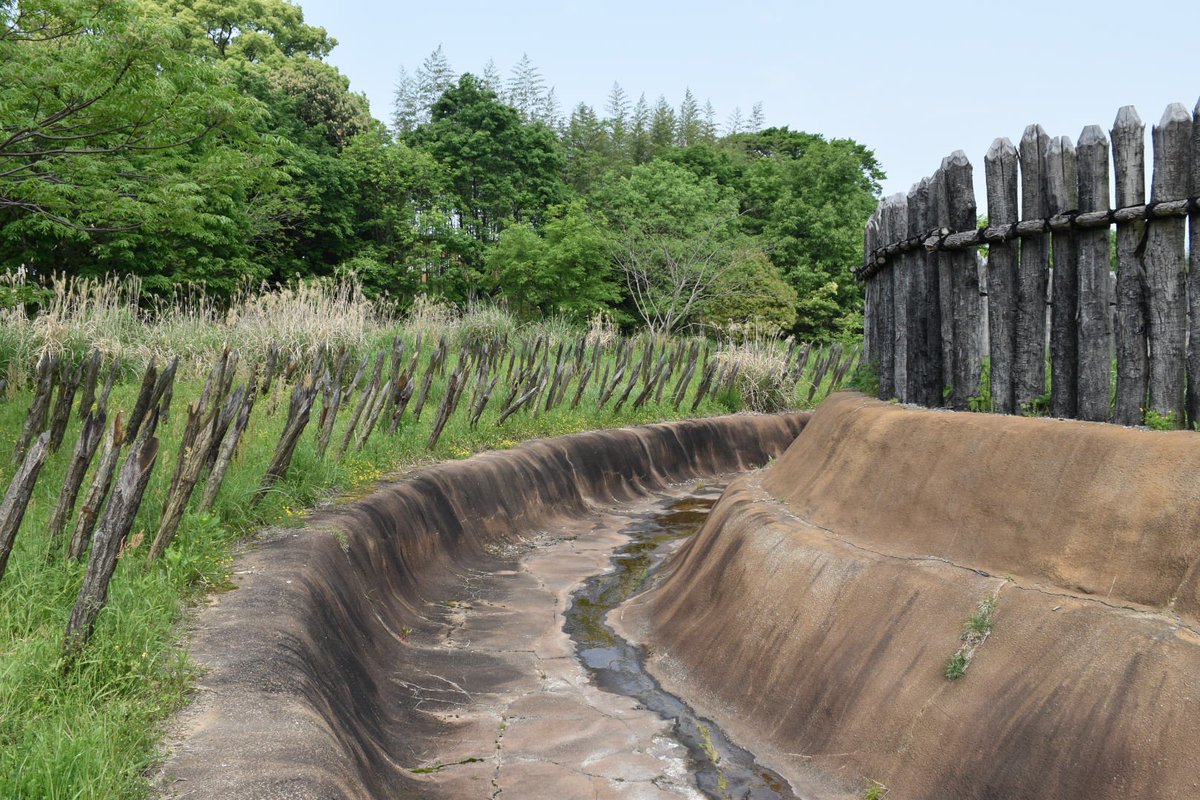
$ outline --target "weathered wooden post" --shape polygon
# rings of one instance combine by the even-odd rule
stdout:
[[[910,402],[908,391],[909,309],[911,284],[912,260],[908,254],[897,254],[888,268],[892,275],[893,302],[892,307],[893,326],[892,335],[893,381],[894,395],[903,402]],[[891,218],[889,224],[889,243],[899,242],[908,236],[908,208],[906,195],[898,193],[891,197]]]
[[[50,418],[49,426],[50,432],[49,448],[51,453],[56,453],[61,446],[69,421],[75,395],[82,379],[85,366],[83,359],[72,368],[69,361],[63,360],[60,366],[58,393]]]
[[[952,265],[951,254],[946,252],[938,252],[933,254],[937,273],[940,316],[940,333],[942,357],[942,372],[940,380],[941,405],[947,405],[949,401],[949,392],[954,382],[954,317]],[[936,228],[950,230],[951,215],[946,186],[946,177],[944,169],[940,167],[933,176],[931,188],[931,200],[936,202]]]
[[[995,413],[1012,414],[1016,410],[1015,395],[1016,329],[1018,273],[1017,248],[1010,240],[990,240],[987,265],[989,348],[992,402]],[[1018,187],[1018,152],[1008,138],[998,138],[994,142],[984,158],[989,226],[993,227],[1017,222],[1019,218],[1017,205]]]
[[[878,364],[879,303],[877,275],[867,275],[864,290],[864,360]],[[879,211],[877,207],[868,220],[864,232],[864,269],[873,270],[873,253],[878,244],[878,217]]]
[[[1149,299],[1145,273],[1139,248],[1143,238],[1146,223],[1140,219],[1117,223],[1116,340],[1117,376],[1115,422],[1125,425],[1136,425],[1142,422],[1148,386],[1147,313]],[[1134,106],[1124,106],[1118,111],[1111,134],[1116,193],[1116,208],[1145,204],[1145,161],[1144,126]]]
[[[49,432],[42,432],[28,449],[25,456],[10,483],[2,502],[0,502],[0,579],[2,579],[20,527],[38,477],[48,455]]]
[[[1046,306],[1049,275],[1049,237],[1042,234],[1021,240],[1017,282],[1017,299],[1014,368],[1014,402],[1017,411],[1026,412],[1032,409],[1036,400],[1045,393],[1045,374],[1047,311]],[[1024,219],[1044,218],[1049,216],[1047,188],[1047,156],[1050,138],[1041,126],[1036,124],[1026,127],[1020,143],[1021,204]]]
[[[127,459],[117,479],[113,494],[97,527],[94,543],[80,591],[66,630],[63,649],[66,662],[69,666],[86,644],[92,633],[96,619],[107,602],[109,584],[114,573],[120,548],[132,526],[158,455],[159,441],[153,434],[158,413],[155,409],[138,439],[131,448]]]
[[[1144,252],[1144,261],[1149,289],[1150,308],[1148,329],[1150,376],[1148,409],[1177,426],[1184,424],[1185,357],[1184,342],[1187,329],[1185,285],[1186,257],[1184,250],[1186,221],[1182,218],[1172,217],[1152,220],[1149,224]],[[1153,127],[1154,165],[1150,203],[1178,200],[1186,197],[1189,189],[1192,116],[1182,104],[1174,103],[1166,109],[1158,126]]]
[[[19,465],[23,462],[26,452],[34,438],[45,428],[53,391],[58,377],[59,357],[43,353],[39,360],[35,393],[21,433],[16,445],[14,455],[14,463]]]
[[[940,318],[937,275],[933,257],[921,247],[911,254],[908,268],[911,272],[910,279],[908,317],[909,328],[908,361],[909,401],[928,407],[939,405],[941,401],[941,377]],[[915,238],[924,235],[933,227],[933,212],[929,178],[922,178],[907,194],[908,218],[908,237]]]
[[[81,420],[86,419],[92,408],[95,398],[95,393],[102,361],[101,352],[97,349],[92,351],[88,359],[82,386],[83,390],[80,401],[78,413]]]
[[[1189,241],[1190,269],[1188,274],[1189,336],[1190,340],[1187,369],[1188,387],[1187,400],[1188,424],[1194,427],[1200,422],[1200,208],[1194,202],[1190,209],[1189,222],[1190,237]],[[1190,159],[1189,197],[1194,199],[1200,196],[1200,101],[1198,101],[1193,114]]]
[[[979,393],[981,363],[978,343],[982,322],[982,314],[978,267],[974,249],[968,248],[951,251],[943,256],[942,260],[948,263],[951,281],[953,316],[953,380],[950,401],[951,408],[962,411],[968,407],[968,400]],[[949,227],[956,231],[970,231],[976,227],[977,211],[972,178],[972,167],[964,152],[959,149],[942,161],[946,189],[945,193],[949,215]]]
[[[1052,299],[1050,340],[1051,358],[1051,412],[1055,417],[1076,418],[1078,406],[1077,382],[1078,346],[1078,271],[1077,264],[1078,252],[1077,237],[1073,230],[1054,232],[1052,240],[1053,252]],[[1052,138],[1047,153],[1047,191],[1050,214],[1056,214],[1076,210],[1078,203],[1078,173],[1075,147],[1070,137]]]
[[[890,399],[896,396],[895,377],[895,283],[896,263],[892,261],[883,266],[874,278],[878,286],[879,310],[879,331],[877,342],[879,349],[879,399]],[[880,208],[880,243],[883,247],[892,243],[895,231],[894,197],[887,197]]]
[[[110,428],[100,460],[78,515],[72,537],[68,547],[68,559],[78,561],[86,550],[103,503],[108,494],[124,440],[125,429],[121,413],[118,411]]]
[[[1083,229],[1078,235],[1078,354],[1077,381],[1079,418],[1092,421],[1107,421],[1110,414],[1112,348],[1112,318],[1109,306],[1110,242],[1108,226]],[[1079,212],[1107,211],[1109,207],[1109,153],[1107,137],[1099,126],[1089,125],[1081,132],[1077,149]]]

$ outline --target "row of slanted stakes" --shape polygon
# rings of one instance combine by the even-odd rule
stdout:
[[[713,399],[737,383],[739,362],[698,341],[657,342],[649,338],[590,343],[586,337],[555,345],[545,338],[511,343],[500,337],[466,343],[454,357],[444,336],[429,350],[419,335],[409,353],[402,338],[372,358],[321,345],[312,353],[287,357],[272,345],[259,365],[239,370],[239,351],[226,348],[210,367],[199,398],[188,405],[169,485],[146,557],[152,561],[162,557],[172,543],[189,508],[203,513],[212,510],[257,405],[264,398],[276,408],[258,416],[259,423],[287,405],[280,438],[251,502],[259,503],[287,473],[304,431],[312,429],[317,457],[341,458],[348,450],[361,450],[378,430],[391,435],[430,412],[435,416],[426,445],[432,451],[456,410],[474,429],[490,406],[500,426],[517,414],[548,413],[561,406],[577,409],[591,386],[599,408],[639,408],[651,401],[694,413],[705,399]],[[3,576],[38,478],[49,456],[63,447],[72,412],[82,420],[47,531],[46,560],[86,561],[85,576],[65,634],[64,651],[68,665],[82,651],[107,600],[108,588],[143,501],[152,472],[160,459],[159,427],[171,414],[179,360],[146,366],[134,404],[127,411],[110,409],[110,397],[121,368],[95,351],[80,359],[42,354],[34,373],[33,399],[13,455],[16,471],[0,504],[0,581]],[[858,360],[859,349],[791,343],[779,380],[809,381],[808,402],[818,390],[835,391]],[[339,418],[344,422],[339,438],[334,436]]]
[[[1152,131],[1152,178],[1147,201],[1145,128],[1133,106],[1120,108],[1110,132],[1088,125],[1077,139],[1048,136],[1039,124],[1027,127],[1018,147],[1005,138],[997,139],[983,158],[988,218],[980,228],[970,162],[960,150],[946,158],[933,176],[920,181],[907,193],[885,198],[866,225],[864,265],[855,272],[866,283],[865,356],[879,371],[879,397],[928,406],[977,409],[981,402],[996,413],[1044,413],[1063,418],[1189,428],[1200,424],[1200,109],[1172,103]],[[1110,170],[1116,198],[1110,195]]]

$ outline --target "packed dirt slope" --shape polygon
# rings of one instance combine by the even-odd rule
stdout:
[[[461,796],[438,788],[424,759],[456,735],[455,723],[424,712],[408,687],[414,682],[442,681],[451,686],[468,671],[492,690],[519,683],[520,676],[501,659],[464,650],[417,645],[453,624],[463,587],[516,568],[509,550],[552,522],[643,497],[668,485],[753,468],[782,453],[806,423],[805,414],[696,420],[563,437],[428,468],[345,507],[313,518],[306,530],[281,532],[235,563],[236,590],[221,595],[201,614],[191,653],[206,671],[196,702],[181,719],[174,751],[156,781],[167,796],[203,798],[389,798]],[[479,625],[496,624],[503,614],[481,615]],[[477,633],[503,640],[504,629]]]
[[[666,579],[615,614],[619,629],[651,646],[651,668],[669,690],[686,697],[810,797],[862,797],[874,780],[887,787],[889,800],[908,798],[1188,798],[1200,796],[1200,636],[1197,572],[1200,561],[1200,435],[1129,430],[1109,425],[908,409],[845,393],[827,400],[789,450],[760,477],[740,478],[724,495],[703,530],[672,558]],[[991,629],[956,681],[943,674],[951,655],[968,650],[963,625],[989,600],[996,604]]]

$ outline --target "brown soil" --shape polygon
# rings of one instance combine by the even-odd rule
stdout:
[[[843,393],[828,400],[763,480],[745,477],[729,488],[702,531],[673,557],[667,579],[623,608],[616,623],[630,637],[652,645],[652,669],[668,689],[686,698],[810,797],[862,797],[872,780],[887,786],[889,800],[908,798],[1187,798],[1200,796],[1200,636],[1197,564],[1200,559],[1200,438],[1191,433],[1155,433],[1097,424],[913,410]],[[995,601],[994,625],[957,681],[943,675],[948,659],[963,648],[964,624],[989,598]]]

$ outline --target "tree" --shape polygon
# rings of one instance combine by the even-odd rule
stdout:
[[[498,292],[522,319],[535,319],[553,312],[581,322],[594,313],[607,310],[622,297],[609,257],[610,247],[605,229],[588,215],[583,204],[578,202],[554,210],[541,235],[530,225],[520,224],[507,228],[487,255],[487,268],[492,275]]]
[[[199,56],[235,63],[259,63],[302,56],[319,60],[327,57],[337,43],[323,28],[306,24],[300,7],[284,0],[150,0],[149,9],[160,9],[177,22],[191,40],[190,49]]]
[[[821,338],[840,335],[854,327],[862,304],[861,288],[850,273],[850,266],[861,259],[862,226],[876,205],[883,174],[871,150],[849,139],[827,140],[820,135],[775,128],[731,138],[728,144],[751,158],[743,179],[743,202],[748,211],[743,220],[745,232],[757,238],[798,294],[798,333]]]
[[[719,329],[728,330],[735,325],[748,325],[765,333],[776,334],[790,329],[796,324],[798,297],[797,292],[786,280],[780,271],[762,251],[753,249],[735,253],[733,266],[718,277],[714,290],[703,311],[705,322]]]
[[[604,127],[590,107],[581,103],[572,113],[563,134],[562,141],[566,158],[565,178],[568,185],[578,193],[587,194],[595,183],[601,179],[608,168],[608,141]]]
[[[674,145],[676,138],[676,122],[675,113],[664,97],[660,96],[658,100],[650,122],[649,133],[649,141],[655,155],[661,154]]]
[[[652,149],[650,139],[650,111],[644,92],[639,97],[631,113],[629,155],[634,164],[647,163],[652,157]]]
[[[628,177],[617,179],[601,196],[613,228],[613,257],[624,277],[633,309],[652,331],[666,334],[693,320],[706,306],[722,277],[735,267],[734,255],[745,242],[738,229],[737,200],[710,178],[701,179],[684,168],[660,159],[634,168]]]
[[[416,72],[415,78],[417,101],[416,116],[418,125],[429,121],[432,107],[445,92],[452,88],[455,82],[454,72],[440,43],[426,58]]]
[[[717,132],[716,125],[716,112],[710,100],[707,99],[703,110],[701,134],[703,140],[707,143],[711,143],[715,141]]]
[[[758,101],[753,105],[750,118],[748,122],[749,132],[760,132],[765,126],[765,118],[762,101]]]
[[[519,112],[526,123],[545,121],[544,115],[546,110],[545,97],[546,93],[544,80],[527,54],[523,54],[521,60],[514,66],[508,82],[505,98],[508,104]]]
[[[399,72],[393,98],[392,128],[398,134],[406,133],[414,129],[421,120],[421,111],[417,92],[415,79],[409,75],[405,67],[401,65]]]
[[[620,85],[615,80],[609,95],[604,124],[616,149],[620,150],[623,146],[628,127],[629,105],[628,97]]]
[[[685,93],[679,112],[675,138],[677,146],[686,147],[699,143],[702,138],[702,127],[703,123],[697,102],[689,87]]]
[[[181,52],[179,27],[144,17],[133,3],[122,0],[93,4],[31,0],[0,4],[0,226],[20,221],[25,235],[77,238],[74,234],[111,232],[136,228],[152,218],[176,214],[195,200],[198,188],[176,180],[178,164],[168,151],[187,149],[223,127],[235,135],[236,113],[245,107],[220,82],[212,69]],[[53,225],[72,230],[53,233]],[[209,152],[199,147],[192,154]]]
[[[464,73],[455,87],[445,93],[434,106],[431,123],[416,130],[411,136],[413,144],[426,150],[445,168],[449,179],[453,201],[462,227],[478,242],[493,242],[506,225],[513,222],[541,223],[548,207],[562,201],[565,191],[561,178],[563,162],[560,146],[553,132],[541,124],[525,124],[516,110],[500,102],[496,95],[482,87],[474,76]]]
[[[493,58],[489,58],[480,77],[480,81],[483,87],[497,95],[500,96],[503,91],[503,82],[498,69]]]
[[[725,132],[727,136],[733,136],[745,132],[746,124],[741,111],[740,107],[735,107],[727,120]]]
[[[353,240],[356,244],[355,252],[338,266],[341,271],[355,273],[370,296],[385,294],[400,298],[412,297],[420,290],[422,281],[442,272],[441,255],[455,235],[450,221],[452,210],[447,206],[448,182],[443,168],[430,155],[393,139],[377,128],[356,137],[341,154],[353,190]]]

